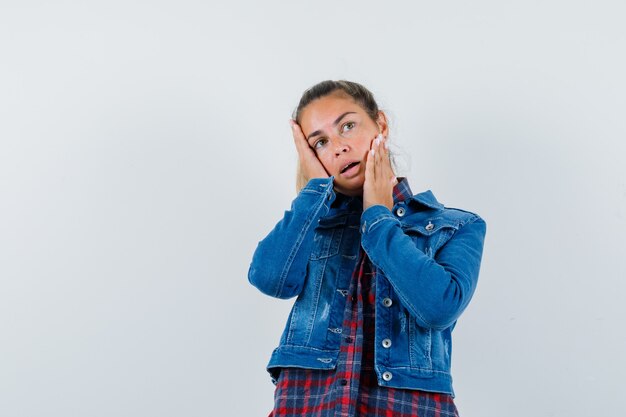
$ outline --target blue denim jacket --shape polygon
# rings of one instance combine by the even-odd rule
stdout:
[[[476,214],[463,210],[444,207],[429,190],[395,203],[391,211],[383,205],[372,206],[363,211],[361,198],[348,198],[334,191],[332,177],[311,179],[292,202],[291,207],[268,235],[257,244],[248,273],[249,282],[267,295],[283,299],[297,296],[278,346],[272,353],[267,369],[275,383],[278,368],[288,366],[322,369],[334,369],[338,356],[346,295],[361,245],[372,263],[376,288],[375,312],[375,369],[380,385],[399,388],[416,389],[454,394],[450,369],[452,348],[451,333],[459,316],[467,306],[475,290],[478,277],[486,228],[484,220]],[[333,204],[338,195],[346,198],[347,204]]]

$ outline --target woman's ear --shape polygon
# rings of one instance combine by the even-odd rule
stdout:
[[[378,126],[379,130],[380,133],[386,138],[388,135],[388,124],[387,119],[385,113],[381,110],[379,110],[376,122]]]

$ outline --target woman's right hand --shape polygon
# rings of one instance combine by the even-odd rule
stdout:
[[[290,123],[295,145],[298,153],[300,165],[303,175],[306,177],[307,181],[313,178],[328,178],[329,176],[327,172],[318,158],[314,151],[309,145],[299,125],[294,120],[290,119]]]

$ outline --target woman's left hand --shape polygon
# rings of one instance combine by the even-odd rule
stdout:
[[[393,188],[398,182],[392,169],[385,138],[381,135],[372,141],[371,148],[367,155],[364,186],[363,187],[363,210],[374,205],[383,205],[391,210],[394,204],[393,197]]]

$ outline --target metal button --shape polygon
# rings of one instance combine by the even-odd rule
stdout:
[[[382,302],[385,307],[390,307],[392,304],[393,303],[391,299],[389,298],[384,298]]]
[[[399,207],[396,211],[396,214],[401,217],[405,214],[405,209],[403,207]]]
[[[361,228],[362,233],[365,233],[366,229],[366,222],[364,222]]]
[[[393,376],[391,372],[387,371],[382,374],[382,378],[386,381],[387,381],[391,380]]]
[[[434,228],[434,224],[429,221],[426,227],[424,228],[429,231],[433,229]]]
[[[390,339],[387,338],[382,341],[382,345],[384,348],[388,348],[390,347],[392,343]]]

